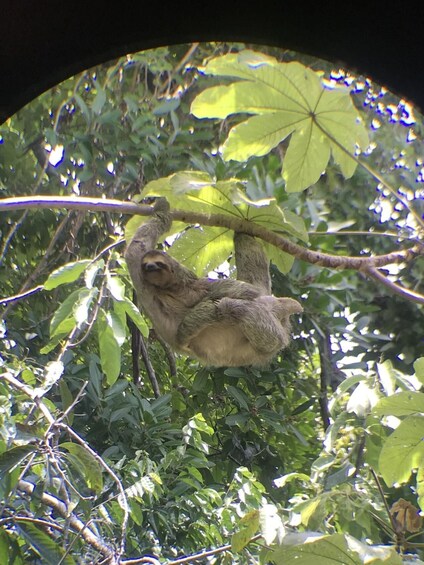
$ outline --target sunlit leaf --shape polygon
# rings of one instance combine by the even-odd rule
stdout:
[[[117,311],[122,310],[126,313],[142,334],[144,337],[148,337],[149,329],[145,319],[140,312],[133,303],[126,297],[125,300],[121,301],[115,303],[114,308]]]
[[[424,511],[424,466],[423,466],[417,469],[416,484],[418,499],[418,503],[421,509],[421,511]]]
[[[325,85],[318,74],[298,62],[282,63],[271,57],[247,50],[239,53],[231,53],[212,60],[205,66],[205,74],[241,79],[228,85],[211,87],[200,93],[192,103],[191,111],[197,118],[225,118],[231,114],[252,114],[249,118],[231,129],[223,147],[223,158],[244,161],[253,156],[263,156],[289,137],[288,147],[283,163],[283,177],[286,182],[286,189],[291,192],[303,190],[317,181],[325,170],[331,155],[345,178],[351,177],[357,167],[356,152],[368,146],[368,134],[353,104],[347,89]]]
[[[51,273],[44,284],[45,290],[51,290],[59,286],[64,284],[68,284],[77,280],[80,276],[90,264],[92,262],[89,260],[82,260],[75,262],[66,264],[57,269]]]
[[[417,379],[424,385],[424,357],[422,357],[416,360],[414,364],[414,368],[416,375]]]
[[[277,507],[271,504],[265,504],[260,510],[260,525],[261,533],[267,545],[271,545],[275,541],[277,537],[282,537],[284,534],[284,528],[282,520],[278,513]]]
[[[424,413],[424,394],[419,392],[407,391],[402,391],[389,397],[382,398],[374,408],[372,412],[379,416],[389,415],[398,416],[404,416],[419,413]]]
[[[402,565],[403,561],[401,557],[394,548],[387,546],[372,546],[356,539],[349,535],[345,536],[350,550],[358,554],[361,560],[361,563],[379,565]]]
[[[96,287],[92,287],[94,288],[88,289],[82,288],[79,293],[76,301],[73,308],[73,316],[79,327],[88,321],[89,317],[90,309],[92,303],[97,296],[99,291]]]
[[[282,546],[274,552],[272,552],[272,562],[276,565],[286,565],[289,563],[296,563],[296,565],[362,565],[362,561],[357,554],[348,548],[345,537],[338,534],[333,534],[335,535],[322,537],[317,540],[313,539],[301,545],[289,546]]]
[[[249,512],[244,516],[243,516],[238,525],[240,530],[234,534],[231,539],[232,550],[235,552],[240,552],[251,540],[258,530],[259,526],[259,510],[254,510]]]
[[[228,259],[233,249],[233,232],[227,229],[210,227],[203,228],[193,228],[185,231],[173,244],[170,251],[171,255],[197,274],[204,277],[210,271],[216,268]]]
[[[396,483],[402,484],[408,480],[411,474],[412,470],[423,467],[424,463],[424,444],[423,440],[424,420],[424,416],[410,416],[403,420],[392,434],[387,439],[381,451],[379,461],[379,469],[387,485],[390,486]]]
[[[58,360],[54,361],[51,361],[46,364],[43,376],[43,381],[41,386],[36,388],[35,390],[39,396],[50,390],[53,385],[56,384],[62,375],[64,370],[64,366],[62,362]]]
[[[125,296],[125,286],[123,282],[120,278],[116,276],[111,276],[108,272],[106,278],[107,287],[115,300],[120,301],[124,300]]]
[[[273,198],[257,202],[248,199],[240,182],[236,179],[215,182],[205,173],[182,172],[158,181],[153,181],[146,186],[147,194],[167,197],[173,190],[179,192],[177,206],[185,210],[210,214],[225,214],[254,222],[276,232],[291,234],[303,241],[308,241],[308,236],[303,219],[290,211],[281,209]],[[233,250],[233,232],[225,228],[204,227],[186,230],[172,243],[171,255],[201,276],[225,262]],[[294,260],[292,256],[281,251],[270,245],[266,245],[269,257],[282,272],[287,273],[290,269]],[[126,228],[126,238],[131,237],[141,220],[134,223],[131,219]],[[175,223],[171,231],[175,232],[176,228]]]
[[[86,269],[84,275],[85,284],[88,289],[92,288],[94,283],[95,278],[98,272],[102,270],[104,267],[104,261],[103,259],[99,259],[99,260],[91,263]]]

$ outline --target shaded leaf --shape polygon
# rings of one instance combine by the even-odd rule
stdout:
[[[245,393],[239,388],[232,386],[228,386],[227,389],[228,393],[232,396],[239,406],[245,409],[245,410],[249,410],[249,400]]]
[[[24,445],[16,447],[4,452],[0,456],[0,475],[3,476],[23,461],[29,454],[33,453],[37,450],[36,446],[32,445]]]
[[[24,539],[25,539],[40,556],[44,561],[50,565],[58,565],[59,563],[65,565],[76,565],[74,559],[69,555],[65,555],[64,551],[57,543],[57,541],[49,537],[45,532],[41,530],[35,525],[33,523],[19,522],[15,526]]]
[[[68,442],[64,442],[60,444],[61,449],[65,449],[73,456],[72,460],[77,469],[81,472],[88,486],[98,494],[102,491],[103,486],[102,469],[101,465],[98,462],[84,446],[76,443]]]

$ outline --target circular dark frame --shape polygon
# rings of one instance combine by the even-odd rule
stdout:
[[[131,1],[109,2],[53,2],[49,0],[34,2],[3,0],[0,28],[1,53],[0,82],[0,123],[5,120],[38,95],[77,72],[128,53],[159,46],[196,41],[239,41],[262,45],[272,45],[301,52],[334,62],[346,68],[366,75],[422,109],[424,105],[424,35],[421,28],[424,20],[424,6],[422,2],[401,4],[361,2],[315,3],[278,1],[249,3],[208,1],[158,2]]]

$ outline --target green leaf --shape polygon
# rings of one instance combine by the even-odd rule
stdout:
[[[49,291],[59,286],[64,284],[68,284],[77,280],[80,276],[85,270],[91,262],[90,260],[80,260],[82,261],[73,262],[62,266],[51,273],[44,284],[44,288]]]
[[[417,379],[424,385],[424,357],[420,357],[422,358],[417,359],[414,364],[414,368]]]
[[[59,388],[61,400],[61,408],[64,412],[73,404],[74,398],[64,378],[59,381]],[[67,413],[67,422],[72,426],[74,414],[72,410]]]
[[[329,142],[323,133],[312,120],[308,120],[298,127],[296,134],[291,140],[284,159],[283,170],[283,177],[286,183],[286,188],[288,192],[295,192],[300,191],[316,183],[324,171],[329,161],[331,151]]]
[[[58,545],[57,541],[49,537],[44,531],[40,530],[37,526],[32,523],[20,522],[14,525],[22,536],[40,556],[44,561],[50,565],[58,565],[59,563],[65,565],[75,565],[75,561],[70,555],[66,555],[63,549]]]
[[[98,289],[94,287],[93,289],[81,288],[71,293],[63,303],[59,307],[53,315],[50,325],[50,338],[61,337],[68,334],[77,324],[81,325],[86,322],[88,318],[89,308],[92,302],[96,297],[98,293]]]
[[[98,288],[94,287],[90,289],[85,288],[81,288],[77,299],[72,310],[73,310],[73,316],[79,327],[88,321],[91,303],[97,298],[98,292]]]
[[[106,379],[109,386],[113,385],[116,381],[120,373],[121,357],[121,349],[116,337],[115,336],[115,331],[120,335],[121,331],[114,327],[114,322],[112,316],[107,314],[102,310],[97,319],[98,338],[99,344],[99,350],[102,370],[106,376]]]
[[[106,94],[104,89],[97,82],[96,89],[97,91],[91,107],[94,114],[100,114],[106,101]]]
[[[259,510],[253,510],[242,517],[239,523],[240,530],[233,535],[231,539],[232,552],[238,552],[242,551],[251,540],[258,530],[259,526]]]
[[[74,98],[78,105],[80,109],[82,114],[86,120],[87,124],[90,124],[91,120],[91,114],[89,109],[87,105],[80,95],[75,93]]]
[[[379,470],[384,480],[389,487],[396,483],[401,484],[407,482],[413,469],[421,468],[424,464],[424,416],[410,416],[402,421],[395,431],[389,436],[382,448],[379,459]]]
[[[100,260],[91,263],[86,269],[84,274],[84,278],[86,287],[90,289],[93,287],[95,278],[98,272],[103,269],[105,264],[103,259],[98,259]]]
[[[324,536],[315,541],[308,541],[302,545],[288,546],[282,546],[278,549],[269,555],[275,565],[286,565],[290,563],[296,563],[296,565],[363,565],[357,553],[349,551],[345,537],[339,534],[335,534],[331,536]]]
[[[123,301],[125,297],[125,286],[122,280],[117,276],[111,276],[108,272],[106,278],[107,287],[113,297],[117,301]]]
[[[119,302],[115,302],[114,308],[118,313],[122,308],[139,330],[143,336],[147,338],[149,333],[149,329],[145,319],[135,305],[127,298],[123,299],[125,300]]]
[[[389,397],[382,398],[374,408],[373,411],[377,416],[393,415],[398,417],[407,415],[407,416],[419,413],[424,413],[424,394],[419,392],[402,391]]]
[[[403,561],[401,557],[392,546],[372,546],[356,539],[349,535],[345,535],[349,549],[358,554],[361,560],[361,563],[379,565],[402,565]]]
[[[275,479],[274,478],[274,483],[277,488],[281,488],[285,486],[286,484],[291,482],[295,480],[299,480],[304,482],[309,483],[311,480],[309,476],[303,473],[296,472],[292,472]]]
[[[66,449],[73,457],[70,459],[83,476],[88,486],[99,495],[103,488],[102,467],[99,463],[87,449],[82,445],[70,442],[64,442],[60,444],[61,449]]]
[[[155,115],[159,116],[164,115],[176,110],[180,105],[180,99],[178,98],[171,98],[162,103],[158,104],[152,111],[153,115]]]
[[[231,129],[223,148],[223,159],[243,161],[254,155],[262,156],[268,153],[281,142],[290,137],[288,148],[283,163],[283,174],[288,192],[302,191],[316,182],[327,167],[331,154],[345,178],[351,177],[357,166],[356,155],[358,148],[364,149],[368,144],[368,134],[352,102],[348,90],[340,87],[330,88],[322,83],[318,74],[298,62],[282,63],[271,57],[247,50],[236,54],[232,53],[212,60],[205,68],[205,73],[242,79],[225,86],[214,86],[200,93],[192,103],[191,111],[198,118],[225,118],[231,114],[254,114]]]
[[[158,181],[153,181],[146,186],[146,195],[165,196],[172,202],[176,198],[175,193],[181,194],[177,200],[177,206],[191,211],[214,214],[226,213],[230,217],[244,218],[276,232],[288,233],[306,242],[308,237],[303,219],[291,212],[281,209],[273,199],[258,202],[250,201],[246,196],[239,181],[235,179],[215,182],[205,173],[182,172]],[[227,260],[233,250],[233,232],[227,228],[205,227],[185,230],[173,243],[170,254],[200,275],[204,275]],[[289,271],[294,261],[293,257],[267,244],[270,259],[284,273]],[[140,223],[133,224],[131,220],[127,223],[126,234],[127,239],[131,237]]]
[[[236,387],[232,386],[227,386],[227,390],[231,397],[232,396],[239,406],[245,409],[245,410],[249,410],[249,400],[246,394],[240,389]]]
[[[29,454],[33,453],[37,450],[36,446],[32,445],[23,445],[21,446],[15,447],[5,452],[0,455],[0,476],[2,477],[11,470],[22,462]]]
[[[417,472],[416,481],[418,500],[418,504],[419,504],[422,511],[424,510],[424,466],[418,468]]]
[[[0,533],[0,563],[3,563],[8,564],[12,562],[9,559],[9,536],[3,531],[1,532]]]
[[[203,276],[226,261],[229,257],[233,249],[233,234],[230,230],[226,229],[211,227],[195,228],[186,230],[181,236],[177,238],[173,244],[170,252],[172,256],[197,274]]]

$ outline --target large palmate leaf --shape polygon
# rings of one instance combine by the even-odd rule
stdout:
[[[222,214],[251,221],[277,233],[290,234],[303,241],[308,242],[308,236],[303,220],[292,212],[283,210],[272,198],[256,202],[247,198],[242,183],[237,179],[230,179],[223,181],[216,181],[204,173],[186,171],[153,181],[147,184],[143,192],[144,196],[165,196],[172,207],[205,214]],[[173,225],[171,233],[182,232],[172,245],[171,254],[198,274],[204,274],[220,265],[228,259],[233,249],[233,232],[227,228],[211,227],[193,228],[186,230],[186,224]],[[266,248],[270,258],[282,272],[289,272],[294,259],[287,254],[268,245]],[[146,219],[134,218],[127,223],[126,238],[131,238],[138,225]]]
[[[222,150],[224,159],[242,161],[254,155],[259,156],[265,155],[285,139],[291,136],[283,165],[283,174],[287,190],[293,192],[303,190],[317,181],[327,166],[331,155],[347,179],[354,173],[357,164],[355,157],[357,151],[366,147],[368,143],[368,135],[353,104],[348,91],[344,88],[325,85],[317,73],[297,62],[281,63],[273,58],[247,50],[237,54],[232,53],[212,60],[204,67],[207,74],[239,79],[231,84],[210,87],[197,96],[190,109],[197,118],[225,118],[231,114],[254,114],[250,118],[232,128]]]

